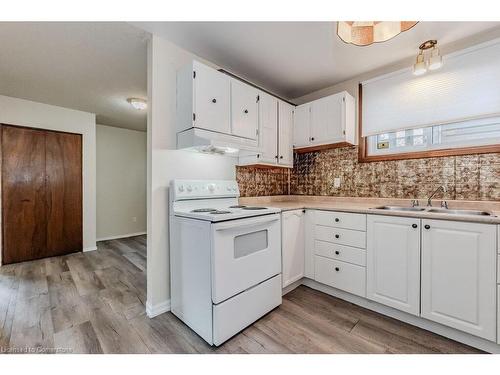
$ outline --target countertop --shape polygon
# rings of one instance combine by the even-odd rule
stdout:
[[[464,215],[437,213],[433,213],[425,211],[418,212],[410,211],[392,211],[376,209],[376,207],[387,205],[411,207],[411,200],[405,199],[367,198],[340,197],[306,196],[291,195],[287,196],[246,197],[240,198],[240,204],[259,206],[275,207],[285,211],[300,209],[312,209],[334,211],[357,213],[420,218],[425,219],[433,219],[472,222],[491,224],[500,224],[500,202],[492,201],[474,201],[448,200],[449,209],[464,209],[481,210],[490,212],[494,216]],[[440,200],[433,200],[435,208],[439,208]],[[427,202],[424,200],[419,200],[423,208]]]

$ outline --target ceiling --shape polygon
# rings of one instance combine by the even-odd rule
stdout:
[[[167,38],[176,44],[252,82],[286,98],[292,99],[346,80],[355,76],[416,55],[419,46],[423,41],[437,38],[440,44],[444,45],[487,30],[500,27],[500,22],[420,22],[414,28],[386,42],[364,47],[359,47],[345,44],[336,35],[336,22],[151,22],[135,24],[149,31]]]
[[[137,111],[126,102],[127,97],[147,98],[147,41],[148,33],[129,24],[122,22],[110,23],[74,23],[0,22],[0,44],[1,48],[0,69],[0,94],[94,113],[98,116],[96,123],[138,130],[146,130],[146,111]]]

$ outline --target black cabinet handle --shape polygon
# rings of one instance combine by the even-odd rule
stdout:
[[[419,226],[416,224],[412,224],[412,228],[416,228]]]
[[[280,159],[283,159],[283,156],[280,156]]]
[[[246,110],[245,108],[244,113],[247,114],[248,112],[247,108]]]
[[[212,103],[216,103],[218,101],[215,99],[216,98],[212,99]]]
[[[304,209],[301,211],[304,213],[307,211]]]
[[[335,250],[335,254],[338,255],[341,253],[337,250],[336,252]]]
[[[340,268],[339,267],[335,267],[335,271],[338,271],[336,272],[340,271]]]
[[[340,235],[339,234],[335,234],[335,238],[338,239],[339,239]]]
[[[428,224],[423,227],[426,229],[430,229],[430,224],[429,226]]]
[[[335,222],[339,222],[340,221],[339,218],[335,218]]]
[[[278,159],[278,155],[275,155],[275,159]]]
[[[314,141],[315,138],[313,137],[311,137],[311,141]]]

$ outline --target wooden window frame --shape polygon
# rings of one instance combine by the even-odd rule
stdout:
[[[492,145],[455,148],[447,148],[436,150],[409,152],[393,154],[377,155],[368,155],[368,138],[362,136],[362,112],[363,94],[362,84],[359,82],[358,91],[358,162],[373,162],[427,158],[438,157],[457,156],[475,154],[496,153],[500,152],[500,144]]]

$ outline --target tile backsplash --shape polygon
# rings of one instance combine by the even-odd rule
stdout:
[[[285,195],[305,195],[395,198],[425,198],[440,185],[446,186],[448,192],[436,194],[436,199],[489,200],[500,201],[500,153],[390,161],[363,163],[358,162],[358,146],[347,147],[300,154],[295,154],[294,170],[276,168],[237,167],[237,176],[242,196]],[[333,182],[336,177],[341,178],[341,186],[335,189]]]

